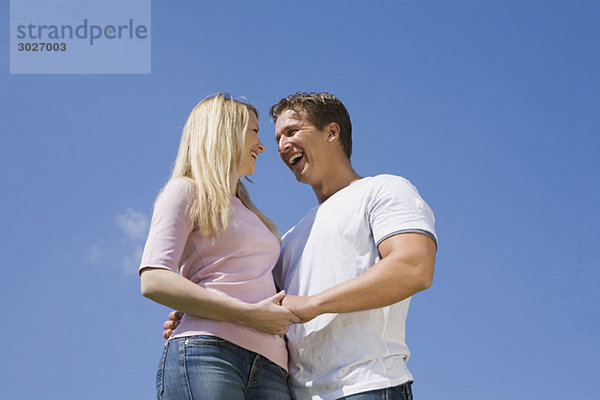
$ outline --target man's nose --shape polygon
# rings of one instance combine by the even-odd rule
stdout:
[[[287,137],[282,135],[279,140],[278,145],[278,151],[281,153],[285,151],[291,146],[289,142]]]

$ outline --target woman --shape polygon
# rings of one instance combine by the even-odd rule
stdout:
[[[184,128],[172,176],[157,198],[150,230],[140,265],[142,295],[159,303],[186,313],[166,346],[157,374],[158,399],[290,399],[287,384],[287,352],[282,337],[290,324],[300,322],[295,315],[279,304],[286,293],[276,293],[271,273],[279,254],[279,240],[274,224],[253,205],[240,179],[253,173],[257,156],[265,150],[258,137],[258,114],[254,107],[220,94],[200,102],[191,113]]]

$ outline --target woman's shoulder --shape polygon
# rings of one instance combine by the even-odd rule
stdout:
[[[196,184],[191,178],[183,177],[175,177],[170,179],[165,186],[165,188],[168,187],[173,188],[174,190],[195,191]]]
[[[195,196],[196,186],[195,182],[191,179],[183,177],[176,177],[170,179],[163,188],[159,194],[158,198],[165,198],[169,199],[174,200],[178,199],[180,201],[189,202],[193,201]]]

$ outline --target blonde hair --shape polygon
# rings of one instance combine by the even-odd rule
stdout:
[[[231,179],[235,178],[244,147],[245,135],[249,121],[249,112],[254,112],[258,117],[258,112],[254,106],[235,100],[223,93],[203,100],[193,109],[183,129],[180,144],[171,179],[182,177],[193,181],[195,188],[195,198],[188,210],[196,228],[201,230],[203,236],[218,236],[220,232],[228,230],[232,209],[230,187]],[[250,199],[249,195],[242,182],[238,180],[236,195],[246,208],[254,212],[270,231],[279,238],[279,234],[274,223],[257,209]]]

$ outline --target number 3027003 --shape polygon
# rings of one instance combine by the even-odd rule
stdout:
[[[17,43],[17,51],[35,51],[33,52],[42,51],[66,51],[66,43],[41,43],[35,42],[37,43]]]

